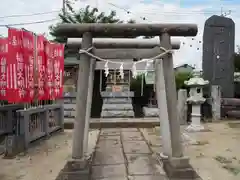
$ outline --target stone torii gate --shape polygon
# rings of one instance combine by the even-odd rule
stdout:
[[[122,38],[93,38],[93,47],[92,51],[94,55],[101,58],[119,62],[123,60],[133,62],[124,65],[124,70],[131,70],[134,62],[133,61],[134,58],[138,59],[142,59],[154,57],[164,52],[160,48],[159,50],[160,44],[160,39],[138,39],[128,38],[130,39]],[[83,143],[83,151],[81,148],[81,152],[84,153],[87,151],[88,139],[89,122],[91,112],[92,98],[93,85],[94,77],[94,69],[104,69],[105,62],[100,61],[94,62],[97,60],[93,59],[91,61],[88,89],[89,87],[88,94],[85,121],[81,123],[81,126],[76,127],[76,131],[80,132],[84,132],[84,137],[78,137],[79,143]],[[78,52],[82,45],[82,38],[68,38],[66,44],[70,52],[74,52],[74,53]],[[180,41],[175,40],[171,44],[173,50],[176,50],[180,48]],[[119,68],[119,65],[109,63],[109,69],[115,69]],[[141,66],[136,65],[136,69],[143,70],[143,66],[145,66],[146,62],[139,65]],[[149,67],[150,71],[154,67]],[[79,64],[78,60],[75,61]],[[82,124],[85,123],[85,126]]]
[[[197,25],[191,24],[112,24],[90,23],[88,24],[62,24],[57,27],[56,32],[58,36],[71,37],[82,37],[82,52],[80,56],[78,79],[77,111],[77,114],[74,126],[74,132],[73,145],[72,158],[77,161],[83,158],[82,153],[83,146],[79,139],[81,136],[82,132],[77,131],[79,126],[81,126],[85,120],[89,81],[89,77],[91,70],[91,56],[87,55],[87,51],[91,53],[91,49],[93,45],[93,37],[116,37],[123,36],[121,37],[144,36],[160,36],[161,47],[167,50],[171,50],[172,48],[170,40],[170,36],[196,36],[197,32]],[[181,142],[180,124],[177,118],[177,100],[175,80],[173,66],[172,53],[167,53],[162,58],[162,62],[160,59],[156,59],[154,64],[156,76],[156,85],[157,101],[161,104],[165,103],[165,106],[159,107],[159,111],[161,123],[161,128],[163,147],[163,153],[160,153],[164,163],[164,168],[168,174],[172,175],[177,173],[184,172],[183,169],[187,168],[188,172],[190,166],[188,158],[183,156],[183,150]]]

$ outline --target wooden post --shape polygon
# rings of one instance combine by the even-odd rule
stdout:
[[[72,154],[72,158],[75,159],[80,159],[83,157],[84,153],[83,147],[84,141],[84,135],[86,112],[86,108],[88,92],[88,86],[90,71],[90,67],[91,57],[84,53],[80,55],[79,68],[78,74],[77,89],[77,93],[76,114],[76,118],[74,124],[73,141]],[[88,50],[87,49],[91,47],[92,47],[92,37],[91,33],[87,32],[86,31],[83,35],[82,49]]]
[[[183,153],[181,141],[180,124],[177,117],[177,99],[176,88],[174,71],[172,54],[168,54],[163,57],[162,63],[164,79],[166,95],[166,104],[168,113],[169,127],[172,151],[171,154],[172,157],[182,157]],[[160,36],[161,46],[166,49],[171,49],[170,37],[169,34],[165,33]],[[163,121],[166,119],[160,119]],[[162,135],[165,136],[165,134]]]
[[[180,89],[178,92],[178,100],[177,105],[178,119],[180,123],[180,125],[186,125],[187,123],[187,102],[186,104],[187,100],[187,90],[185,89]]]
[[[96,59],[91,58],[93,59],[91,59],[90,70],[88,89],[87,101],[86,114],[85,123],[84,142],[84,153],[87,153],[88,149],[88,140],[89,126],[91,115],[92,99],[93,90],[94,84],[94,77],[95,69]]]
[[[211,87],[211,91],[212,105],[211,103],[212,107],[212,117],[213,121],[217,121],[221,119],[221,87],[216,85],[212,85]]]

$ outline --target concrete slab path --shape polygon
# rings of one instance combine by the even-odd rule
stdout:
[[[167,180],[166,176],[162,168],[157,162],[142,133],[136,128],[110,128],[106,129],[101,129],[100,135],[96,146],[96,150],[93,159],[92,174],[91,180]]]

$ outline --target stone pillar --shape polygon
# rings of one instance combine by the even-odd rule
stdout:
[[[84,142],[84,154],[87,153],[88,149],[88,140],[89,126],[91,115],[92,99],[93,90],[94,84],[94,75],[95,71],[96,59],[91,59],[90,70],[89,80],[88,85],[88,92],[87,99],[86,114],[85,123]]]
[[[162,57],[162,69],[158,59],[156,62],[155,69],[156,67],[156,86],[157,98],[159,106],[159,115],[161,123],[161,131],[163,146],[163,152],[159,155],[163,163],[163,167],[169,178],[177,178],[188,179],[196,177],[196,173],[191,167],[189,163],[189,158],[183,156],[182,139],[180,129],[180,124],[177,115],[177,97],[173,64],[172,54],[168,54]],[[171,48],[170,40],[170,36],[165,33],[160,38],[161,46],[167,50]]]
[[[83,148],[84,144],[85,123],[86,115],[86,108],[88,92],[88,86],[90,71],[90,67],[91,57],[84,53],[80,55],[79,67],[77,85],[77,96],[76,113],[76,117],[74,123],[73,139],[72,156],[73,159],[82,159],[84,152]],[[83,49],[87,50],[88,48],[92,47],[92,37],[91,33],[87,32],[83,34],[82,50]]]
[[[166,93],[166,104],[168,113],[169,127],[169,128],[171,139],[172,152],[168,155],[175,157],[182,157],[183,155],[181,140],[180,125],[180,124],[177,117],[177,97],[176,90],[175,77],[173,65],[173,61],[172,54],[168,54],[163,57],[162,65],[163,69],[164,80]],[[160,36],[160,38],[161,46],[167,50],[172,49],[170,40],[170,36],[166,33]],[[162,122],[166,119],[161,119]]]
[[[156,93],[159,113],[160,126],[162,139],[163,153],[164,155],[168,156],[172,156],[172,150],[171,139],[170,128],[168,112],[166,104],[167,104],[166,94],[164,78],[162,63],[162,61],[161,59],[157,59],[155,62],[155,70],[156,76],[155,74]]]
[[[177,109],[178,115],[178,119],[180,123],[180,125],[184,125],[187,124],[187,90],[185,89],[180,89],[178,92],[178,100]]]
[[[214,86],[211,86],[211,91],[212,105],[211,103],[212,107],[212,117],[213,121],[216,121],[221,119],[221,87],[216,85],[212,85]]]

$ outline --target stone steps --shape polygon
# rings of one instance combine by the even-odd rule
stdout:
[[[130,98],[107,98],[103,100],[103,104],[132,104],[132,99]]]
[[[112,110],[117,111],[132,110],[133,110],[133,108],[132,104],[103,104],[102,109],[104,111],[112,111],[110,110],[114,111]]]
[[[120,117],[134,117],[134,113],[133,110],[108,110],[110,111],[103,110],[101,113],[101,117],[103,118],[107,118]]]
[[[134,96],[134,92],[130,91],[122,92],[111,92],[103,91],[102,93],[101,91],[101,96],[104,98],[130,98]]]
[[[108,90],[112,90],[112,87],[113,86],[109,85],[105,88],[109,91],[103,91],[102,90],[101,95],[103,99],[103,103],[101,115],[102,118],[123,117],[134,117],[134,113],[132,103],[132,99],[130,99],[134,96],[134,92],[130,91],[129,90],[129,86],[123,85],[121,85],[121,89],[124,91],[117,92],[113,92]]]

